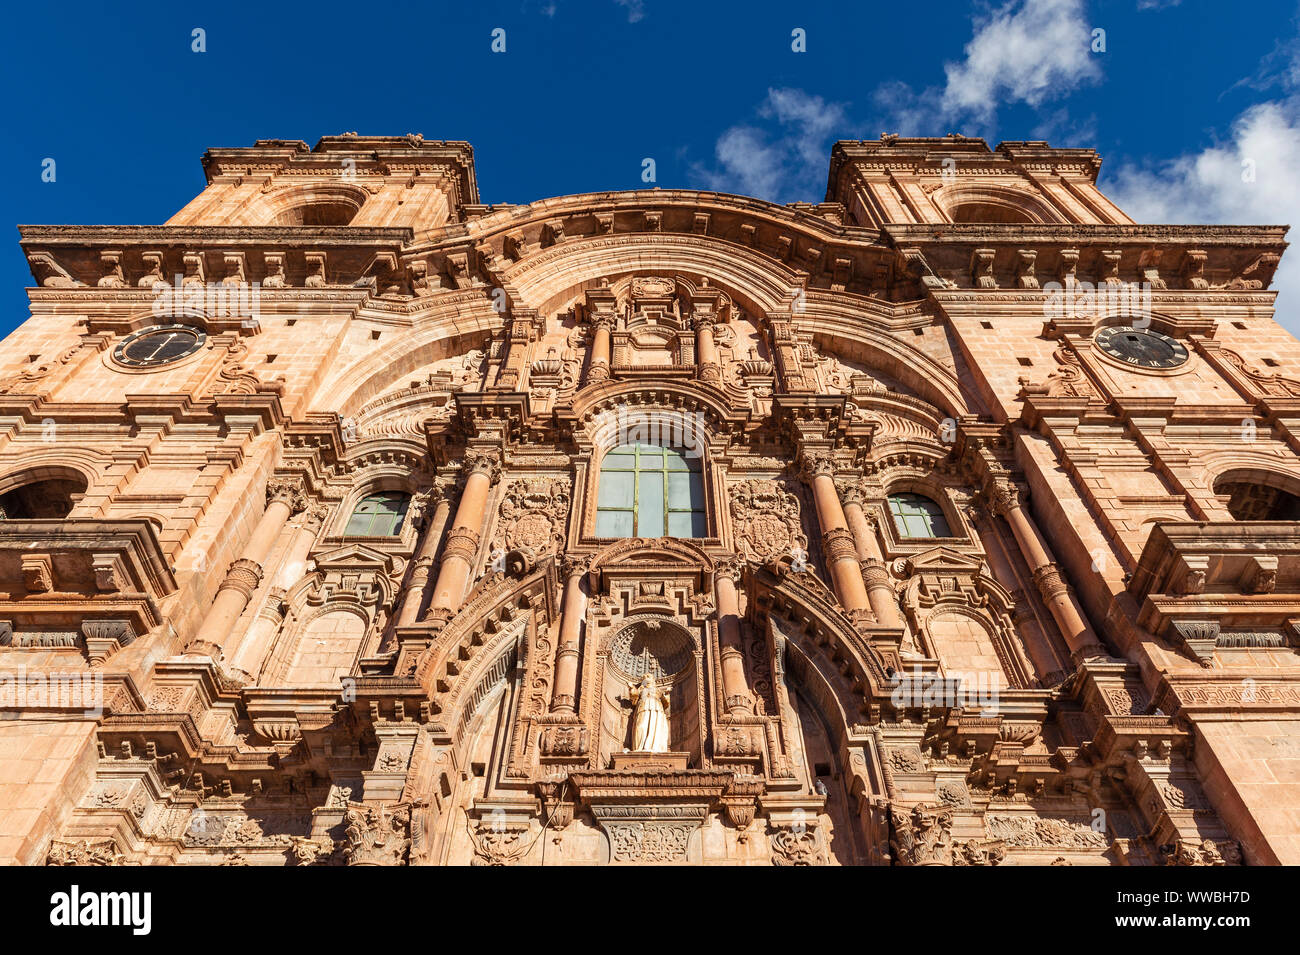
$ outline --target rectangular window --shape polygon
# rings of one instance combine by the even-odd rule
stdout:
[[[702,537],[707,535],[701,459],[689,457],[679,449],[637,444],[620,446],[606,454],[601,463],[597,500],[596,537]]]

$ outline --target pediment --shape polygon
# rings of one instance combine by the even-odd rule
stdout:
[[[320,571],[339,570],[357,571],[371,570],[384,574],[390,573],[394,563],[392,555],[386,553],[359,543],[348,543],[317,555],[314,559],[315,567]]]
[[[955,574],[975,576],[987,575],[987,566],[981,558],[965,554],[945,546],[939,546],[906,559],[906,568],[909,575],[924,574]]]

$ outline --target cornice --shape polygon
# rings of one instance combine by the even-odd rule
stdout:
[[[230,246],[247,245],[297,245],[309,248],[345,246],[386,245],[400,248],[412,241],[415,231],[407,227],[296,226],[49,225],[18,225],[22,247],[70,246],[111,247],[142,245]]]

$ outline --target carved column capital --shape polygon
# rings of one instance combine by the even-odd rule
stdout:
[[[310,503],[310,499],[305,492],[300,477],[274,477],[267,481],[266,492],[267,504],[276,503],[285,503],[290,509],[291,514],[297,513],[306,509]]]
[[[736,584],[740,584],[745,568],[745,561],[737,555],[729,555],[719,559],[715,567],[714,576],[715,581],[721,578],[729,579]]]
[[[837,483],[837,489],[843,505],[858,505],[864,507],[864,515],[867,497],[860,483],[855,481]],[[874,524],[874,518],[868,517],[869,523]]]
[[[1023,507],[1028,492],[1017,484],[1009,480],[1001,479],[993,479],[988,487],[987,494],[991,509],[997,514],[1004,517],[1008,516],[1012,510]]]
[[[326,504],[309,499],[308,503],[303,512],[303,516],[301,520],[301,526],[315,533],[323,524],[329,513],[329,508]]]
[[[811,484],[815,478],[824,476],[833,478],[836,470],[836,464],[833,453],[829,450],[805,450],[800,456],[800,477],[806,484]]]
[[[499,452],[494,450],[468,450],[463,457],[462,466],[463,472],[466,479],[478,473],[482,473],[488,476],[491,483],[495,484],[500,477],[501,471],[501,456]]]
[[[951,809],[919,804],[908,809],[894,808],[891,813],[891,834],[890,845],[896,864],[909,866],[924,865],[952,865],[952,845],[951,834],[953,813]]]
[[[560,556],[561,575],[566,580],[575,577],[584,577],[590,572],[594,559],[594,555],[584,554],[574,554],[566,553]]]

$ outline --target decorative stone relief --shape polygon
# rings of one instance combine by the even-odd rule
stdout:
[[[789,557],[795,549],[806,552],[808,541],[801,527],[799,502],[796,496],[774,480],[749,480],[731,487],[731,512],[735,527],[736,549],[746,559],[761,562],[769,562]]]
[[[567,482],[551,478],[529,478],[512,481],[505,490],[500,504],[498,525],[493,541],[493,549],[502,551],[527,550],[537,557],[562,550],[570,505],[570,497]]]

